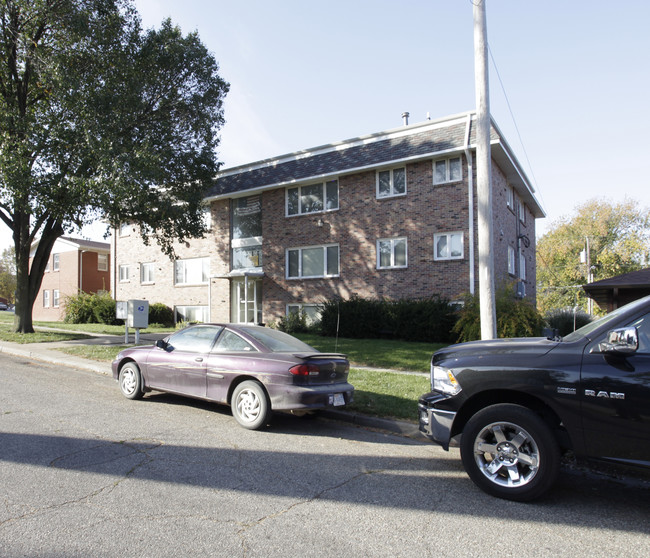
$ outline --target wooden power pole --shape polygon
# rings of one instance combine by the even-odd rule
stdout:
[[[482,339],[496,339],[496,322],[494,280],[493,233],[492,220],[491,156],[490,137],[491,123],[489,97],[487,32],[486,15],[486,0],[473,0],[473,7],[475,65],[475,81],[477,112],[477,171],[478,229],[479,291],[481,334]]]

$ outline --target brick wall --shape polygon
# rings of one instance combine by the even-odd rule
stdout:
[[[276,321],[285,314],[287,304],[321,303],[333,297],[416,298],[437,295],[455,301],[470,290],[469,255],[469,214],[467,166],[463,156],[463,181],[433,186],[433,162],[425,161],[407,165],[407,195],[377,200],[375,170],[339,177],[339,209],[328,212],[285,217],[285,188],[266,191],[262,194],[263,321]],[[210,299],[212,321],[230,321],[230,280],[223,278],[211,278],[210,285],[174,286],[173,262],[162,255],[156,245],[144,246],[138,234],[132,230],[129,235],[117,238],[115,274],[118,278],[120,263],[132,266],[129,282],[116,282],[117,300],[133,298],[165,303],[169,306],[194,305],[207,306]],[[515,280],[507,271],[507,245],[517,246],[517,236],[527,234],[531,246],[522,248],[527,260],[527,294],[534,299],[534,244],[535,240],[534,219],[528,210],[524,225],[506,205],[507,180],[493,160],[493,194],[495,279],[497,283]],[[206,238],[193,240],[175,247],[178,258],[210,257],[210,276],[226,275],[230,269],[230,200],[220,200],[212,204],[212,229]],[[340,252],[340,276],[334,278],[286,279],[286,249],[338,243]],[[403,269],[377,270],[377,239],[406,237],[408,242],[408,266]],[[464,246],[463,259],[434,262],[434,234],[463,232]],[[155,282],[143,285],[140,280],[140,263],[155,262]],[[477,201],[474,193],[475,241],[475,289],[478,293],[478,260]]]

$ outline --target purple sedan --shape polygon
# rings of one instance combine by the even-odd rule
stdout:
[[[230,405],[235,419],[246,429],[259,429],[267,424],[273,411],[289,411],[300,414],[329,407],[341,407],[352,402],[354,387],[348,383],[349,362],[344,355],[335,353],[322,353],[288,334],[266,327],[232,324],[202,324],[184,328],[152,346],[139,346],[120,351],[112,365],[113,378],[117,380],[124,396],[130,399],[140,399],[146,391],[157,390]]]

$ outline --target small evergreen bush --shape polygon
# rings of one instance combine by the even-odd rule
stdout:
[[[281,317],[277,325],[278,330],[291,334],[308,332],[310,328],[307,322],[307,316],[304,310],[292,311],[287,315]]]
[[[90,293],[80,292],[75,296],[67,297],[65,301],[65,311],[64,323],[100,323],[110,325],[115,325],[121,322],[115,318],[116,303],[108,293]]]

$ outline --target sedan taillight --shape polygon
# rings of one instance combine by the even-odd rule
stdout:
[[[289,371],[292,375],[301,376],[315,376],[319,375],[320,371],[319,367],[314,364],[299,364],[301,365],[296,365],[290,368]]]

